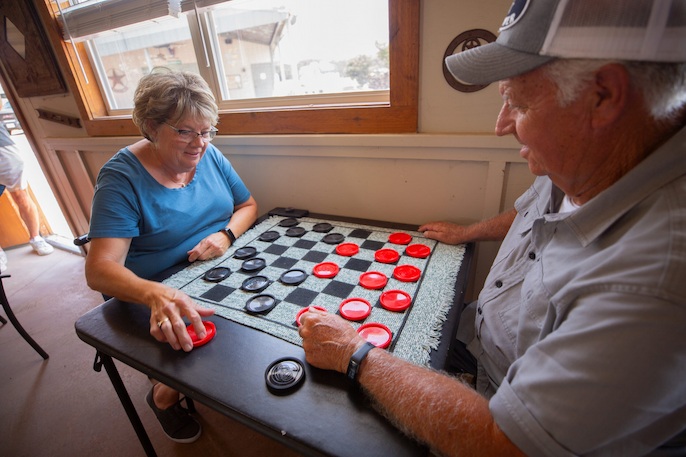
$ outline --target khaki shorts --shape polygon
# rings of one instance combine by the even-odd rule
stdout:
[[[8,191],[12,192],[18,190],[26,189],[28,184],[24,172],[24,162],[19,149],[16,145],[9,145],[0,148],[0,184],[5,185]]]

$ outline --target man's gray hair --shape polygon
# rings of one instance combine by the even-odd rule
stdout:
[[[627,68],[633,85],[641,91],[647,107],[654,119],[658,121],[669,121],[679,114],[682,109],[686,104],[686,63],[659,63],[607,60],[588,59],[558,59],[544,66],[547,75],[556,85],[558,89],[558,102],[563,107],[573,102],[578,96],[582,88],[593,79],[594,72],[601,67],[610,63],[619,63]]]

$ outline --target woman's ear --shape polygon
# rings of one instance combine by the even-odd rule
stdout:
[[[144,125],[145,129],[143,133],[144,133],[145,138],[154,143],[157,137],[157,130],[160,126],[154,121],[149,119],[144,121]]]

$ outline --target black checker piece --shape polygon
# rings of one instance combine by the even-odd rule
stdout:
[[[285,301],[291,303],[296,304],[303,307],[309,306],[314,300],[319,293],[306,289],[302,288],[298,288],[289,294],[284,300]]]
[[[286,232],[286,236],[293,237],[302,237],[306,232],[306,230],[302,227],[290,227]]]
[[[283,219],[278,225],[282,227],[293,227],[299,224],[298,220],[294,218],[286,218],[288,219]]]
[[[260,235],[259,238],[260,241],[268,242],[272,242],[279,238],[280,234],[276,231],[267,231]]]
[[[333,229],[333,225],[329,223],[323,222],[325,223],[318,223],[314,225],[313,230],[314,231],[320,233],[327,233]]]
[[[229,287],[222,285],[216,285],[201,295],[201,297],[212,301],[219,302],[228,296],[236,290],[235,288]]]
[[[343,235],[339,233],[329,233],[323,237],[322,241],[328,244],[330,244],[334,245],[339,244],[345,239],[344,235]]]
[[[354,289],[355,285],[334,280],[331,280],[329,284],[323,289],[322,293],[333,296],[343,299],[348,298]]]
[[[237,259],[244,260],[253,257],[257,254],[257,249],[254,247],[248,246],[237,249],[235,252],[233,256]]]

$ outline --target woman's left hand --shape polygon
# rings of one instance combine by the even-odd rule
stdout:
[[[217,232],[208,236],[202,240],[188,252],[188,258],[189,262],[193,262],[197,260],[206,260],[218,257],[222,255],[226,252],[230,245],[228,237],[224,233]]]

